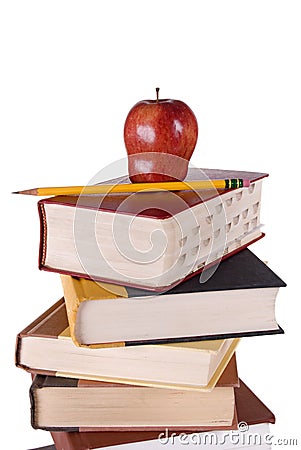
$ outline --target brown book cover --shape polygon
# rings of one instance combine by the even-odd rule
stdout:
[[[56,446],[56,450],[91,450],[104,447],[117,445],[134,442],[140,442],[157,439],[160,433],[159,431],[137,431],[111,432],[51,432],[53,440]],[[235,389],[235,395],[237,419],[237,423],[245,422],[249,425],[264,423],[274,423],[275,419],[274,415],[267,406],[265,406],[261,400],[240,380],[240,387]],[[182,429],[174,432],[178,434],[187,432],[191,434],[190,430]],[[209,429],[200,431],[213,431]]]
[[[56,427],[45,426],[41,426],[39,416],[43,409],[39,401],[39,390],[49,388],[50,390],[54,388],[57,392],[62,389],[68,389],[70,396],[73,389],[82,388],[89,390],[95,389],[95,393],[99,392],[102,397],[102,388],[105,392],[105,397],[109,389],[111,395],[117,396],[117,392],[120,393],[126,389],[131,399],[136,390],[138,396],[136,401],[139,403],[141,398],[145,396],[144,403],[152,391],[162,399],[168,391],[173,393],[174,390],[158,389],[146,387],[142,387],[113,383],[107,383],[99,381],[65,378],[57,378],[52,376],[40,375],[33,375],[33,382],[30,391],[31,409],[32,427],[57,431],[95,431],[100,429],[103,431],[114,430],[116,431],[143,430],[147,429],[149,431],[154,429],[164,431],[166,427],[149,425],[145,427],[140,425],[125,425],[121,426],[112,424],[110,426],[102,425],[90,427],[86,425],[79,427],[66,427],[57,425]],[[239,380],[237,370],[236,359],[234,355],[219,380],[214,390],[220,390],[222,396],[224,389],[232,389],[239,386]],[[203,400],[206,404],[208,399],[210,405],[210,396],[215,394],[211,391],[203,395]],[[195,431],[200,431],[203,427],[198,427],[191,425],[185,429]],[[231,426],[222,424],[222,428],[233,428],[233,424],[236,423],[236,413]],[[231,394],[225,392],[226,401],[230,400]],[[171,429],[179,430],[178,425],[168,427]],[[219,429],[221,424],[212,427],[212,429]],[[221,404],[225,401],[220,397]],[[181,390],[176,390],[180,394]],[[58,397],[58,402],[62,401]],[[196,394],[191,393],[193,397]],[[187,394],[192,398],[189,393]],[[231,409],[230,403],[228,404]]]
[[[217,190],[191,191],[144,193],[142,195],[116,194],[101,196],[58,196],[40,200],[38,206],[40,221],[40,241],[39,268],[43,270],[147,289],[159,292],[165,291],[193,274],[201,271],[222,258],[227,258],[261,238],[259,215],[261,195],[261,181],[268,174],[255,172],[192,168],[189,172],[186,181],[195,179],[244,178],[251,181],[251,186],[247,188]],[[151,260],[144,261],[142,265],[136,262],[137,254],[145,253],[145,242],[149,240],[153,231],[158,229],[158,222],[164,223],[160,229],[166,238],[166,249]],[[138,234],[142,247],[124,248],[122,243],[118,244],[119,239],[124,240],[124,234],[128,232]],[[129,216],[137,221],[137,231],[134,224],[128,230],[123,218],[120,222],[121,227],[118,235],[116,224],[116,216]],[[100,240],[96,237],[98,226],[95,217],[99,211],[105,214],[110,223],[107,228],[101,220]],[[80,243],[74,240],[77,235],[77,220],[75,223],[75,208],[78,220],[79,214],[84,223],[79,224]],[[187,226],[187,219],[182,214],[187,211],[192,217],[193,225],[183,233]],[[92,221],[87,224],[82,211],[94,211]],[[109,180],[110,184],[125,183],[129,181],[124,177],[116,180]],[[58,218],[62,209],[70,215],[65,221]],[[68,245],[68,254],[61,250],[60,238]],[[206,211],[194,213],[202,203],[206,203]],[[170,227],[165,224],[175,217],[177,224]],[[224,214],[223,220],[215,221],[213,215]],[[218,203],[213,206],[212,212],[208,212],[210,203]],[[91,251],[92,247],[99,247],[100,252]],[[59,223],[58,228],[52,228],[55,221]],[[204,226],[211,228],[208,232],[204,232]],[[110,220],[114,220],[114,234]],[[227,229],[225,237],[221,227]],[[130,233],[128,240],[133,240]],[[59,251],[54,250],[59,244]],[[199,236],[199,244],[195,241]],[[89,252],[84,251],[89,246]],[[95,267],[95,257],[98,261]]]
[[[161,346],[124,347],[104,349],[94,349],[78,347],[73,344],[69,331],[65,305],[63,299],[61,299],[22,331],[17,337],[16,344],[16,365],[25,370],[32,373],[73,378],[80,378],[103,381],[114,381],[120,383],[145,385],[150,385],[150,375],[147,371],[148,384],[141,375],[138,380],[137,374],[133,372],[137,379],[130,379],[127,367],[127,357],[136,358],[137,364],[143,364],[143,370],[150,366],[146,366],[146,360],[141,358],[148,353],[148,348],[151,348],[153,359],[156,355],[156,349]],[[166,345],[166,354],[170,354],[171,362],[175,351],[179,351],[186,361],[186,353],[189,352],[189,360],[198,364],[198,347],[213,349],[211,343],[223,345],[222,341],[214,340],[200,343],[196,342],[191,344],[187,343],[181,343]],[[115,375],[111,372],[110,380],[104,370],[104,360],[108,355],[116,361],[114,365]],[[224,357],[219,364],[216,374],[221,377]],[[125,368],[121,368],[120,358],[125,358]],[[151,367],[159,373],[160,367],[153,363]],[[232,344],[235,345],[237,340],[235,338],[229,348],[232,352]],[[74,356],[70,363],[70,352]],[[236,370],[236,384],[238,379]],[[153,375],[153,384],[156,379]],[[167,367],[165,362],[162,367]],[[224,356],[228,357],[228,351]],[[176,388],[176,384],[170,387]],[[225,341],[226,346],[230,344]],[[131,350],[135,350],[135,355]],[[135,349],[139,349],[138,354]],[[129,350],[130,355],[126,355]]]
[[[252,293],[254,288],[263,289],[271,287],[277,288],[285,285],[285,283],[250,251],[247,249],[221,263],[211,278],[204,283],[200,283],[197,275],[189,280],[183,282],[168,292],[168,295],[183,296],[184,302],[186,293],[197,293],[203,291],[224,291],[229,292],[230,290],[237,289]],[[69,325],[64,299],[62,298],[19,334],[17,342],[17,364],[20,364],[20,351],[22,348],[21,341],[29,337],[39,337],[42,339],[47,337],[56,339],[62,335]],[[230,339],[257,335],[274,334],[283,333],[283,330],[275,323],[274,329],[264,329],[255,331],[247,330],[241,332],[218,334],[201,334],[197,336],[184,336],[165,339],[149,339],[133,341],[119,342],[103,342],[102,346],[109,347],[126,346],[146,344],[154,345],[175,342],[188,342],[215,339]],[[134,293],[128,293],[128,296],[134,296]],[[233,279],[233,273],[237,275]],[[255,303],[249,302],[252,306]],[[36,366],[31,369],[38,369]],[[141,292],[136,295],[142,295]],[[165,293],[160,296],[164,297]]]

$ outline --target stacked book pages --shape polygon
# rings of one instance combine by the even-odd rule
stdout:
[[[50,432],[56,450],[84,450],[106,448],[116,450],[173,448],[182,448],[183,443],[194,448],[208,448],[208,436],[224,449],[234,448],[230,433],[238,432],[244,424],[261,438],[260,449],[270,448],[264,439],[275,416],[239,377],[235,352],[241,338],[263,335],[283,333],[275,318],[275,304],[278,290],[286,284],[247,247],[264,236],[260,224],[261,188],[267,174],[260,173],[201,169],[191,169],[187,179],[198,179],[205,173],[210,179],[229,178],[242,178],[250,180],[250,186],[219,190],[164,192],[51,197],[40,200],[38,206],[41,227],[39,269],[59,273],[62,285],[62,299],[55,299],[52,306],[17,335],[16,365],[31,373],[30,399],[32,427]],[[128,182],[125,178],[112,181],[120,183]]]

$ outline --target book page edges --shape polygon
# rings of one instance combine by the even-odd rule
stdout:
[[[188,390],[209,392],[213,390],[221,376],[227,367],[229,363],[235,352],[235,350],[240,340],[239,339],[235,339],[227,351],[219,365],[211,378],[209,382],[206,386],[188,385],[184,383],[170,383],[158,382],[146,380],[139,380],[135,379],[114,377],[101,376],[92,376],[85,374],[75,374],[68,372],[62,372],[58,371],[56,376],[71,378],[84,379],[88,379],[92,381],[100,381],[113,383],[117,383],[136,386],[141,386],[162,388],[173,389]],[[235,379],[234,386],[235,387],[238,385]]]
[[[56,320],[57,328],[60,328],[60,330],[56,336],[55,336],[47,329],[46,333],[39,333],[39,329],[46,325],[46,329],[50,317],[58,315],[62,307],[65,308],[64,301],[63,297],[45,311],[19,333],[16,338],[15,351],[15,365],[25,370],[31,370],[21,363],[21,355],[22,339],[31,336],[40,336],[45,337],[57,338],[59,334],[65,330],[66,324],[61,327],[60,326],[59,320]],[[50,328],[53,330],[53,327]]]
[[[142,286],[134,282],[128,283],[129,287],[148,290],[151,293],[155,292],[157,293],[161,293],[167,290],[169,290],[176,286],[182,282],[200,273],[205,269],[208,269],[216,264],[220,259],[218,259],[206,264],[206,268],[203,266],[181,278],[174,281],[168,285],[165,284],[152,286]],[[44,271],[84,278],[91,280],[91,276],[86,273],[78,273],[73,271],[61,269],[56,268],[45,265],[40,265],[39,269]],[[264,237],[265,233],[261,232],[260,234],[249,241],[236,248],[225,254],[221,258],[221,262],[222,261],[230,257],[243,250]],[[118,280],[105,279],[98,276],[94,276],[92,280],[103,282],[107,284],[114,284],[123,286],[125,284]]]

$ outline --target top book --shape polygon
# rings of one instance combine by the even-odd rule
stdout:
[[[237,252],[263,236],[260,227],[260,215],[262,180],[268,174],[251,172],[191,168],[185,181],[197,180],[242,178],[250,181],[251,186],[233,189],[211,189],[196,191],[191,190],[172,192],[166,191],[80,196],[59,196],[43,199],[38,202],[41,226],[41,234],[39,264],[40,269],[87,278],[157,291],[169,289],[184,279]],[[111,184],[128,183],[128,177],[122,177],[106,182]]]

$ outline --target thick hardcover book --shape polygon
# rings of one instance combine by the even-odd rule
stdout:
[[[195,392],[188,390],[155,388],[87,380],[83,380],[40,375],[35,376],[30,390],[32,421],[32,427],[48,430],[85,431],[101,430],[105,431],[112,430],[120,431],[125,430],[163,430],[167,427],[171,429],[182,427],[193,430],[203,427],[232,427],[235,419],[235,410],[234,387],[237,383],[237,373],[231,362],[225,370],[225,385],[221,378],[215,388],[209,392]]]
[[[144,448],[143,444],[151,440],[152,447],[145,446],[146,449],[152,448],[156,449],[163,448],[158,438],[162,436],[162,432],[158,430],[153,431],[132,431],[114,432],[110,431],[94,432],[51,432],[57,450],[91,450],[106,447],[117,446],[123,444],[135,443],[140,443],[139,448]],[[235,400],[237,416],[237,421],[240,423],[244,422],[248,424],[250,433],[252,430],[252,426],[263,424],[274,423],[275,419],[274,415],[250,389],[240,379],[240,384],[239,388],[235,388]],[[184,433],[191,433],[191,431],[183,428],[172,432],[177,434]],[[165,430],[164,437],[172,434]],[[196,448],[195,444],[192,448]]]
[[[271,269],[247,248],[217,265],[208,280],[203,283],[201,277],[197,274],[160,295],[154,295],[147,291],[107,284],[65,275],[61,275],[71,336],[76,345],[90,345],[104,347],[108,345],[141,344],[173,339],[185,339],[192,340],[216,337],[239,337],[245,333],[278,332],[279,328],[275,318],[275,302],[278,289],[286,285]]]
[[[251,181],[250,187],[237,189],[169,192],[139,192],[135,194],[112,194],[100,196],[60,196],[44,199],[38,202],[41,230],[39,265],[40,269],[125,285],[129,285],[157,291],[164,291],[194,273],[198,273],[215,262],[239,251],[263,236],[260,230],[260,213],[262,180],[268,174],[261,173],[206,169],[190,169],[187,179],[247,178]],[[116,184],[127,182],[125,178],[113,180]]]
[[[78,347],[74,345],[70,336],[64,301],[62,299],[37,319],[18,335],[16,349],[16,365],[26,370],[37,373],[66,377],[118,382],[157,387],[203,390],[211,390],[222,376],[224,380],[224,370],[231,358],[238,343],[238,339],[217,340],[168,344],[99,348]]]

